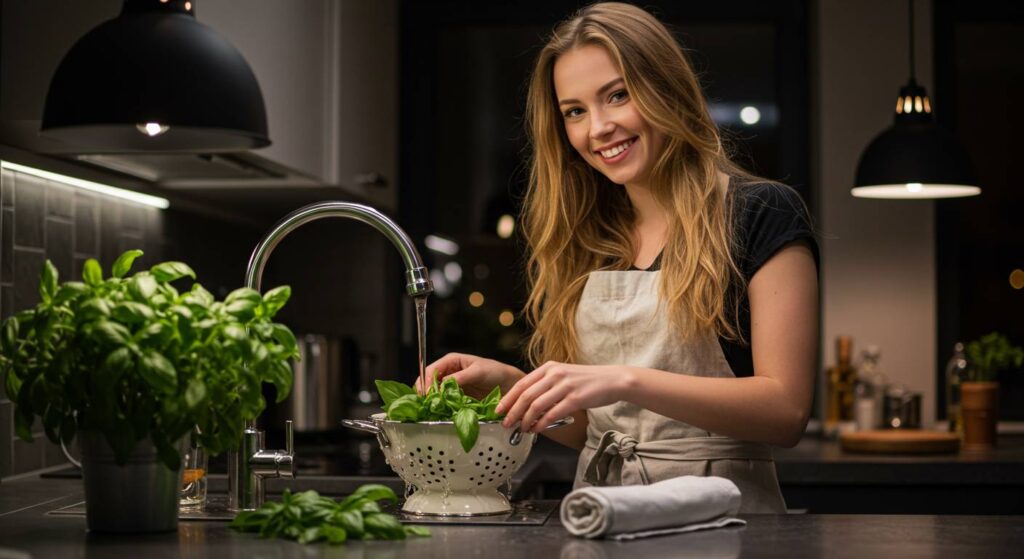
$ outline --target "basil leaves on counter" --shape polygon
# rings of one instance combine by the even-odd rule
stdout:
[[[383,408],[389,420],[408,422],[435,421],[453,421],[462,448],[467,452],[474,446],[479,434],[479,422],[500,420],[503,416],[496,413],[495,409],[501,398],[501,388],[497,386],[480,401],[464,393],[453,377],[447,377],[440,384],[436,377],[424,395],[420,395],[410,386],[400,382],[376,380],[376,385],[383,401]]]
[[[378,501],[397,502],[397,497],[391,489],[382,485],[368,484],[359,487],[353,494],[340,501],[321,496],[313,490],[293,494],[286,488],[280,502],[267,502],[259,510],[240,512],[231,523],[232,528],[245,532],[257,532],[263,538],[289,538],[305,544],[323,541],[333,545],[342,543],[350,539],[366,539],[389,540],[403,539],[409,536],[430,537],[429,529],[416,526],[403,526],[394,516],[381,511]]]

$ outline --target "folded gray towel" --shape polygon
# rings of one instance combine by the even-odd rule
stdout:
[[[745,524],[743,520],[735,518],[741,503],[741,493],[732,481],[719,477],[682,476],[647,485],[588,487],[573,491],[562,501],[560,510],[561,522],[572,535],[590,538],[605,537],[622,540],[658,535]]]

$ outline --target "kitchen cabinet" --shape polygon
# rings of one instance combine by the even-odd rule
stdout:
[[[258,78],[266,104],[272,145],[256,153],[305,174],[317,183],[339,187],[382,209],[395,209],[397,197],[398,59],[397,0],[201,0],[196,10],[199,20],[213,27],[241,51]]]

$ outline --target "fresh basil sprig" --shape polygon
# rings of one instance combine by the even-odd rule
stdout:
[[[349,539],[370,539],[387,540],[404,539],[408,535],[426,537],[431,535],[428,529],[416,526],[403,526],[394,516],[381,511],[378,501],[397,502],[397,497],[391,489],[383,485],[367,484],[360,487],[351,495],[340,501],[321,496],[313,490],[293,494],[286,488],[280,502],[267,502],[258,510],[239,513],[231,523],[232,528],[245,532],[257,532],[263,538],[290,538],[303,544],[325,541],[331,544],[340,544]]]
[[[505,416],[496,414],[495,410],[501,398],[500,387],[496,386],[487,396],[480,400],[465,394],[454,378],[448,377],[439,383],[435,374],[433,382],[426,392],[421,396],[410,386],[400,382],[377,380],[376,384],[384,404],[383,408],[389,420],[407,422],[434,421],[453,421],[462,448],[467,452],[474,446],[479,434],[479,422],[498,420]]]
[[[69,443],[80,429],[101,432],[112,448],[117,462],[123,464],[138,441],[150,437],[166,466],[178,470],[181,460],[174,443],[198,426],[200,443],[213,455],[238,446],[244,421],[256,418],[266,405],[260,390],[263,382],[274,384],[279,402],[291,391],[292,373],[288,360],[298,356],[295,337],[286,326],[271,321],[290,296],[290,287],[282,286],[261,294],[250,288],[236,289],[221,302],[195,281],[182,293],[171,282],[196,278],[193,270],[182,262],[164,262],[128,277],[129,270],[143,251],[129,250],[116,259],[107,278],[95,258],[83,264],[82,281],[58,282],[58,270],[47,260],[40,275],[39,304],[4,320],[0,337],[0,372],[8,395],[16,404],[14,419],[17,436],[30,442],[34,416],[41,416],[44,430],[51,441]]]

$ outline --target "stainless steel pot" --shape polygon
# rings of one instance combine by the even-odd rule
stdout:
[[[323,335],[307,334],[297,338],[300,359],[293,362],[293,388],[288,398],[279,405],[278,412],[285,419],[292,419],[295,432],[321,431],[335,429],[344,415],[345,390],[344,385],[349,372],[343,370],[343,347],[339,339]]]

